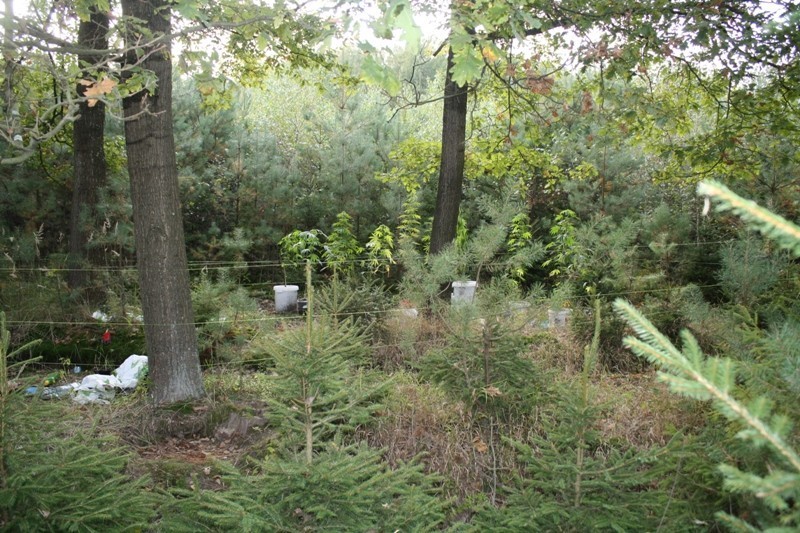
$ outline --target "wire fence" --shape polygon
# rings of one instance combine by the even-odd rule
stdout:
[[[262,268],[269,269],[279,273],[286,269],[305,268],[305,262],[299,262],[283,261],[275,259],[257,259],[255,260],[216,260],[188,261],[188,271],[193,272],[224,270],[249,271]],[[53,274],[76,272],[94,273],[103,272],[136,272],[137,268],[134,262],[125,262],[115,265],[101,265],[82,268],[69,267],[65,265],[18,266],[12,264],[0,265],[0,275],[31,272],[45,272]],[[702,241],[667,243],[664,246],[681,248],[692,247],[704,247],[712,245],[721,245],[733,243],[734,239],[726,240]],[[339,265],[350,267],[366,267],[369,263],[369,259],[357,258],[358,259],[342,260],[335,262]],[[621,251],[650,249],[650,245],[638,244],[622,248]],[[322,270],[331,270],[332,266],[320,260],[316,266]],[[505,265],[504,261],[492,261],[484,264],[488,267],[495,267]],[[719,264],[719,262],[711,262],[707,264]]]
[[[121,274],[130,274],[129,283],[135,288],[136,265],[110,265],[81,269],[42,267],[0,267],[0,305],[8,310],[25,304],[19,300],[25,292],[30,290],[30,283],[40,281],[42,291],[50,290],[54,285],[67,292],[63,276],[74,270],[112,278],[119,284]],[[283,277],[285,270],[304,266],[304,263],[284,263],[276,260],[220,261],[189,261],[189,268],[197,280],[197,272],[232,272],[235,285],[251,291],[256,288],[263,299],[267,299],[269,289],[275,285],[290,284],[305,289],[305,279]],[[13,328],[61,327],[142,328],[146,326],[142,318],[137,316],[118,316],[102,321],[86,316],[71,318],[49,318],[49,316],[63,314],[52,308],[39,309],[36,318],[28,318],[14,312],[9,313],[7,324]],[[271,313],[266,305],[257,313],[246,313],[239,316],[192,322],[188,324],[164,323],[147,323],[155,327],[163,326],[190,325],[196,328],[237,326],[244,328],[254,328],[273,323],[284,322],[293,318]],[[663,296],[681,288],[676,286],[661,286],[602,292],[592,295],[607,301],[618,298],[642,301],[649,296],[656,296],[663,300]],[[397,313],[397,308],[366,311],[339,313],[340,317],[368,318],[373,320]],[[676,247],[698,247],[729,244],[734,240],[717,240],[696,242],[670,243]],[[526,303],[540,312],[552,298],[545,296],[524,299]],[[572,323],[578,325],[591,325],[594,318],[576,313],[572,318]],[[694,284],[697,289],[705,291],[716,291],[723,287],[723,283]],[[692,261],[692,265],[716,268],[722,264],[719,260]],[[363,269],[366,261],[358,259],[338,263]],[[482,265],[487,269],[504,266],[504,262],[497,261]],[[431,307],[417,310],[423,317],[435,311]],[[32,302],[25,314],[34,314],[36,302]],[[646,245],[634,245],[620,251],[646,248]],[[324,272],[329,265],[318,264],[317,269]],[[793,277],[777,281],[796,281]],[[15,293],[13,285],[19,283]],[[378,350],[384,346],[372,346]]]

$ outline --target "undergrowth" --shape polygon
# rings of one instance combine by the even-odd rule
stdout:
[[[264,309],[230,278],[201,276],[194,288],[202,342],[209,351],[208,399],[167,412],[147,406],[144,392],[121,398],[113,406],[78,410],[66,402],[47,402],[23,394],[27,380],[8,371],[23,355],[10,353],[11,336],[4,336],[2,391],[0,511],[4,530],[263,530],[272,531],[375,530],[633,531],[754,530],[758,527],[797,527],[796,431],[788,423],[798,416],[798,305],[768,280],[744,290],[747,277],[796,268],[765,244],[751,241],[721,249],[720,295],[727,298],[725,305],[710,302],[700,286],[677,282],[694,257],[681,257],[664,233],[649,229],[662,274],[651,278],[629,262],[633,255],[614,256],[614,242],[633,239],[632,226],[594,220],[581,240],[602,239],[602,227],[614,231],[594,252],[617,273],[583,264],[550,301],[572,306],[572,325],[564,329],[542,327],[547,303],[536,286],[528,294],[502,270],[480,269],[481,283],[474,303],[448,306],[445,297],[448,268],[465,266],[457,249],[430,261],[415,249],[405,252],[407,275],[395,296],[376,281],[362,286],[337,273],[321,288],[306,280],[308,313],[261,321]],[[616,303],[619,315],[611,316],[611,302],[595,289],[644,288],[668,278],[675,282],[658,293],[634,298],[653,323],[626,304]],[[499,239],[499,225],[481,232],[485,244],[465,242],[466,254],[488,262]],[[666,387],[653,383],[653,365],[672,388],[703,403],[670,397]],[[632,329],[641,339],[625,338],[634,353],[621,351],[620,339]],[[571,284],[580,279],[591,283],[581,293]]]

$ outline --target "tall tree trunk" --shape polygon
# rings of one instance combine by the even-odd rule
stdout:
[[[170,45],[169,41],[159,45],[159,50],[147,50],[141,66],[157,75],[157,90],[144,91],[124,99],[125,131],[134,220],[136,252],[153,398],[156,404],[166,404],[198,398],[204,394],[192,307],[176,163],[172,116],[172,71]],[[169,34],[171,26],[169,0],[122,0],[123,15],[145,21],[148,30],[154,34]],[[128,48],[133,49],[141,36],[134,28],[126,36]],[[137,55],[130,51],[127,56],[134,62]]]
[[[105,104],[98,100],[92,107],[87,101],[80,104],[79,117],[74,123],[73,130],[74,170],[70,225],[69,250],[69,266],[68,283],[71,288],[82,288],[87,286],[90,278],[87,267],[99,264],[99,250],[88,248],[90,230],[99,231],[100,222],[97,211],[98,190],[107,183],[107,169],[104,146]],[[108,12],[93,10],[89,19],[80,22],[78,38],[79,46],[86,49],[104,50],[108,48],[107,34],[109,22]],[[80,64],[89,67],[98,63],[103,59],[102,53],[86,53],[77,55]],[[82,96],[86,89],[86,85],[78,84],[77,88],[78,94]]]
[[[14,73],[16,69],[14,38],[14,4],[13,0],[4,0],[3,36],[4,76],[2,91],[3,99],[3,114],[7,117],[13,117],[12,112],[14,104]]]
[[[430,254],[437,254],[455,239],[463,185],[465,157],[466,124],[468,97],[467,88],[459,86],[452,80],[453,53],[451,48],[448,53],[447,69],[444,96],[442,131],[442,146],[441,161],[437,194],[430,244]]]

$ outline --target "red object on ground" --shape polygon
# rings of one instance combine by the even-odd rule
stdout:
[[[107,328],[101,337],[101,339],[102,343],[107,344],[111,342],[111,333]]]

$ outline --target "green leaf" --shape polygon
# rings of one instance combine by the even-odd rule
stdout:
[[[527,12],[523,12],[522,15],[523,20],[533,29],[542,29],[542,22],[540,19],[533,16]]]
[[[418,50],[422,34],[420,27],[415,23],[410,3],[406,0],[401,0],[395,5],[394,10],[395,25],[402,30],[405,40],[409,47],[414,51]]]
[[[479,78],[484,65],[482,57],[474,46],[467,46],[460,50],[454,50],[453,65],[451,72],[452,79],[457,85],[462,87]]]
[[[191,20],[200,20],[203,18],[198,6],[198,3],[192,0],[182,1],[173,4],[173,10],[183,18]]]
[[[371,56],[366,56],[361,66],[361,79],[366,82],[380,87],[386,91],[392,97],[397,96],[401,87],[400,81],[396,74],[383,65],[379,63]]]

